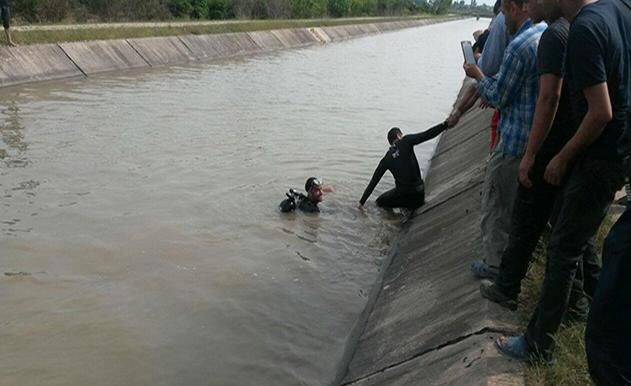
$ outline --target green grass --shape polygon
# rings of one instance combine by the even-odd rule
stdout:
[[[530,386],[574,386],[593,385],[588,373],[584,342],[585,323],[576,323],[569,325],[563,325],[555,338],[556,342],[555,355],[556,363],[551,366],[541,363],[528,364],[525,372],[526,384]],[[538,246],[527,276],[522,285],[522,293],[520,297],[520,305],[519,316],[525,328],[539,300],[544,276],[545,264],[545,236]],[[598,252],[602,251],[602,246],[604,239],[612,226],[615,220],[612,216],[608,216],[597,233],[595,242]]]
[[[403,17],[381,18],[377,20],[357,19],[327,19],[305,20],[257,20],[223,24],[176,26],[132,27],[95,28],[75,29],[35,30],[22,31],[16,30],[12,31],[13,40],[20,45],[80,41],[138,38],[148,37],[171,36],[190,34],[207,34],[256,31],[289,28],[303,28],[384,22],[402,20],[414,20],[431,18],[435,15],[423,15],[412,17]]]

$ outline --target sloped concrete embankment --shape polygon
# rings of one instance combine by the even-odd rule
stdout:
[[[80,42],[25,46],[12,48],[6,47],[0,48],[0,87],[32,82],[94,75],[100,73],[127,69],[165,66],[195,61],[202,61],[288,48],[295,48],[316,44],[333,42],[366,35],[454,20],[453,16],[423,20],[412,20],[366,24],[311,28],[298,28],[251,32],[204,35],[196,35]]]
[[[428,191],[428,204],[407,223],[391,255],[392,260],[384,275],[382,286],[354,349],[354,353],[341,384],[363,386],[378,385],[523,385],[519,365],[500,355],[494,347],[493,340],[503,332],[516,331],[516,322],[512,315],[479,295],[479,281],[474,279],[469,270],[469,263],[480,256],[481,247],[479,226],[480,214],[480,196],[488,150],[490,111],[475,110],[464,116],[459,126],[444,133],[435,152],[426,184]]]

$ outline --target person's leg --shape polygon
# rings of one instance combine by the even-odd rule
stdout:
[[[423,205],[424,203],[424,191],[422,191],[411,193],[403,193],[394,188],[384,193],[377,198],[377,206],[385,208],[403,208],[413,210]]]
[[[631,213],[629,207],[612,228],[604,243],[602,272],[593,299],[587,322],[585,337],[586,351],[590,374],[597,386],[606,385],[631,385],[631,327],[631,279]]]
[[[546,271],[541,298],[536,311],[531,320],[525,335],[529,347],[536,353],[549,359],[554,342],[552,337],[557,331],[567,310],[571,290],[577,267],[584,253],[589,239],[594,235],[601,223],[616,190],[613,186],[618,184],[617,180],[621,177],[620,170],[616,171],[616,164],[606,163],[599,161],[589,161],[578,164],[572,171],[569,179],[562,190],[561,197],[562,201],[558,217],[554,225],[548,248]]]
[[[520,185],[518,191],[513,210],[509,239],[507,247],[502,256],[499,275],[496,284],[499,290],[509,298],[516,300],[521,288],[521,282],[525,276],[533,253],[549,218],[559,189],[540,180],[530,190]]]
[[[494,174],[495,174],[500,157],[500,153],[496,152],[491,154],[491,156],[487,162],[484,181],[483,182],[481,196],[481,216],[480,221],[482,250],[482,261],[486,261],[486,257],[492,253],[492,244],[490,238],[487,236],[491,233],[492,215],[492,197],[496,195],[493,185]]]
[[[14,42],[12,41],[10,29],[10,8],[8,7],[1,7],[0,10],[0,18],[2,19],[3,27],[4,29],[7,42],[7,45],[11,46],[15,46]]]
[[[405,208],[412,211],[420,207],[425,204],[424,195],[424,191],[417,192],[411,193],[405,195],[400,198],[400,203],[402,208]]]
[[[567,312],[564,318],[564,322],[586,321],[591,301],[600,273],[601,267],[601,263],[592,238],[588,242],[582,257],[577,266],[576,274],[571,289]]]
[[[382,208],[391,208],[389,209],[395,208],[400,206],[398,204],[399,200],[399,195],[397,192],[396,187],[385,192],[378,197],[376,201],[377,205]]]
[[[585,294],[591,298],[593,298],[601,272],[602,262],[594,244],[594,240],[591,238],[584,253],[582,263],[583,286]]]
[[[512,210],[517,192],[519,159],[496,151],[489,162],[483,197],[483,212],[481,224],[482,229],[483,261],[492,269],[498,271],[502,256],[508,241]]]

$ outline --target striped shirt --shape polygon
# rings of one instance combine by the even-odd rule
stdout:
[[[517,157],[521,157],[525,151],[534,115],[538,91],[538,75],[536,63],[538,42],[547,25],[543,22],[533,26],[529,19],[521,27],[505,50],[504,58],[499,71],[495,77],[484,77],[478,84],[478,89],[482,97],[500,110],[501,116],[499,125],[500,141],[495,150]]]

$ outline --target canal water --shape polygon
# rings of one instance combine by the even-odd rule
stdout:
[[[350,333],[382,268],[389,244],[396,236],[401,217],[375,208],[374,198],[394,184],[387,174],[363,212],[357,203],[387,145],[386,132],[392,125],[414,133],[445,119],[462,80],[460,40],[471,39],[471,33],[489,22],[468,20],[394,32],[333,44],[208,63],[0,90],[0,385],[328,385],[335,380]],[[277,207],[289,187],[302,188],[307,177],[318,176],[337,191],[325,197],[320,215],[280,214]],[[425,171],[436,142],[419,145],[416,151]]]

